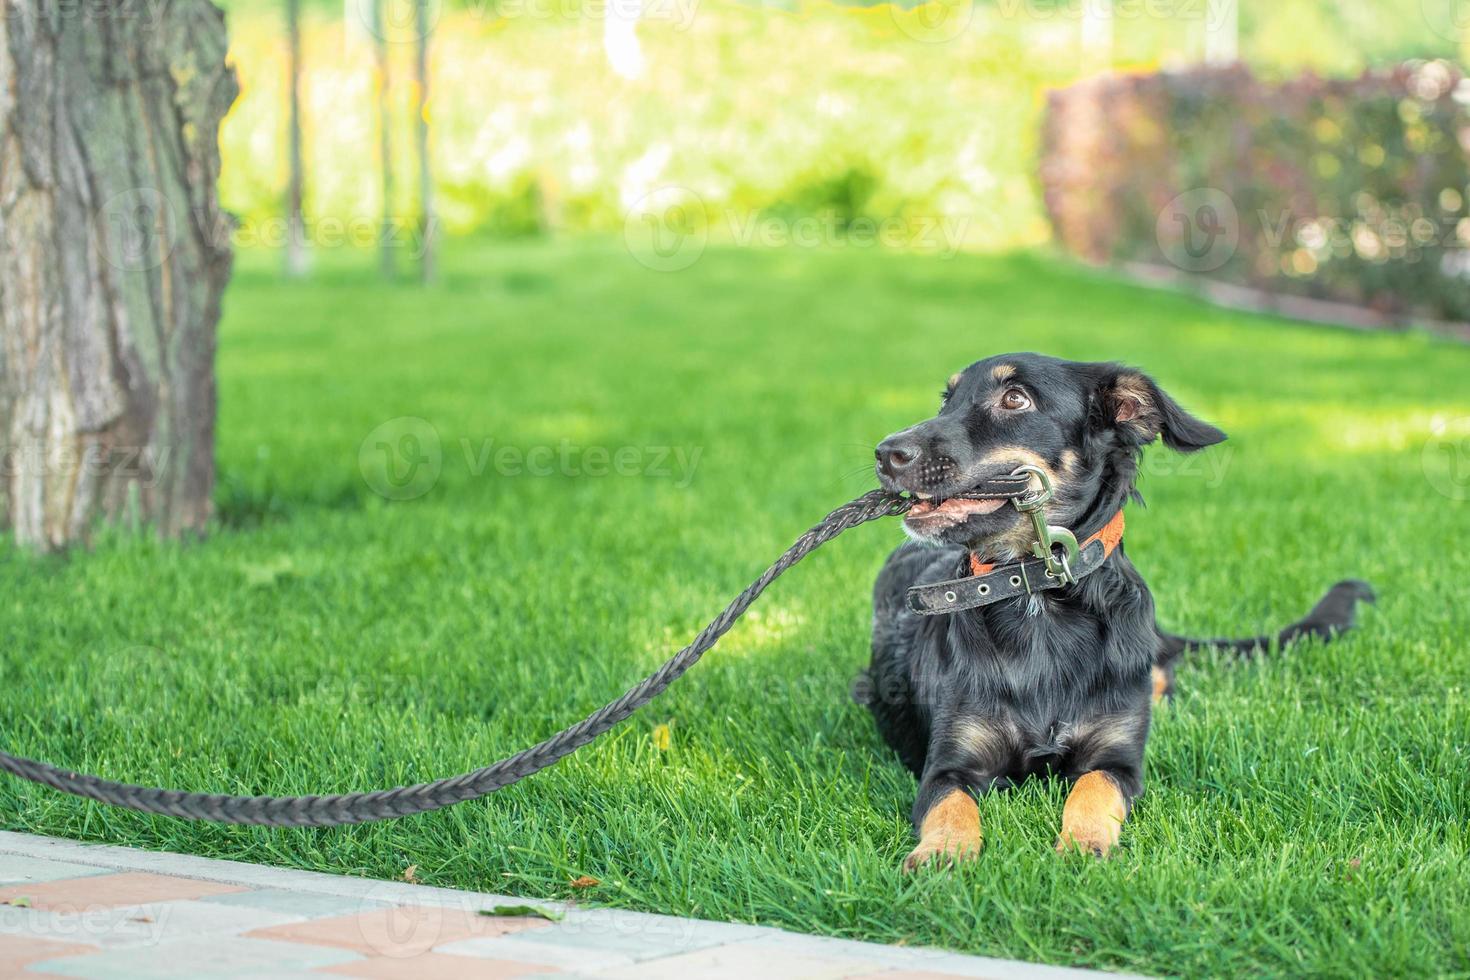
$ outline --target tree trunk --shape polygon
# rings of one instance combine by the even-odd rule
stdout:
[[[376,76],[375,92],[379,126],[379,149],[382,189],[382,205],[379,246],[381,272],[385,278],[392,279],[396,274],[396,241],[393,211],[394,181],[391,142],[391,111],[389,98],[390,68],[388,41],[389,24],[385,14],[385,0],[371,0],[372,29]]]
[[[83,539],[98,520],[150,525],[166,536],[203,529],[209,516],[213,477],[215,331],[231,264],[230,223],[217,201],[219,123],[238,92],[227,63],[224,15],[207,0],[94,0],[76,4],[44,0],[0,0],[0,421],[0,523],[27,545],[50,551]]]
[[[420,228],[420,265],[421,281],[426,285],[431,284],[437,279],[436,247],[435,236],[437,228],[434,206],[428,109],[430,44],[431,27],[427,0],[420,0],[415,4],[416,70],[417,94],[415,128],[419,166]]]
[[[304,190],[303,140],[301,118],[301,97],[302,51],[300,0],[286,0],[286,11],[289,59],[289,131],[288,135],[289,175],[287,208],[288,220],[288,236],[286,248],[286,270],[288,277],[299,278],[307,271],[307,260],[303,209]]]

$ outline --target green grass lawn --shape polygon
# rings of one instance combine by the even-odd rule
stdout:
[[[366,256],[326,258],[310,284],[280,282],[273,258],[246,255],[229,294],[220,345],[219,527],[187,547],[105,535],[90,552],[37,560],[0,547],[0,730],[8,750],[116,778],[206,791],[287,794],[375,788],[462,772],[539,740],[619,693],[684,642],[803,529],[871,484],[871,447],[880,436],[931,413],[946,376],[977,358],[1014,348],[1135,362],[1232,439],[1201,457],[1150,456],[1142,485],[1150,507],[1129,509],[1129,554],[1150,581],[1165,625],[1192,633],[1238,633],[1286,623],[1340,576],[1369,578],[1382,596],[1349,638],[1245,665],[1199,656],[1180,670],[1181,696],[1159,712],[1149,750],[1148,785],[1110,862],[1053,854],[1064,789],[1038,782],[981,803],[988,847],[980,861],[953,872],[901,876],[914,785],[846,691],[867,657],[870,581],[901,533],[896,523],[855,530],[788,575],[686,680],[625,726],[559,766],[487,800],[404,821],[338,830],[286,831],[187,824],[100,807],[7,779],[0,782],[0,826],[22,830],[390,879],[414,864],[422,882],[774,925],[802,931],[1163,974],[1470,974],[1470,681],[1466,467],[1449,440],[1470,426],[1470,349],[1420,336],[1364,335],[1224,312],[1024,257],[941,259],[863,251],[711,251],[687,272],[649,273],[612,244],[494,246],[459,243],[437,289],[378,283]],[[424,419],[440,442],[439,478],[416,500],[385,500],[360,467],[408,432],[399,417]],[[602,884],[574,893],[579,874]]]

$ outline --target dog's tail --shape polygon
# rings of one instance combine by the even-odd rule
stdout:
[[[1155,659],[1156,669],[1156,691],[1167,693],[1162,687],[1172,688],[1174,662],[1186,652],[1209,648],[1227,650],[1246,659],[1269,651],[1274,647],[1284,647],[1300,638],[1314,636],[1327,641],[1355,626],[1357,602],[1374,602],[1377,597],[1369,584],[1359,580],[1345,580],[1337,583],[1318,601],[1306,616],[1275,634],[1239,639],[1220,638],[1202,639],[1184,637],[1158,630],[1159,644]]]

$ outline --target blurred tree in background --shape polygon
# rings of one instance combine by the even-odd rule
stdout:
[[[285,0],[287,28],[289,68],[288,99],[288,164],[289,170],[287,200],[288,236],[286,243],[286,267],[288,276],[299,277],[305,274],[307,264],[304,219],[304,184],[303,141],[301,111],[302,42],[301,35],[301,0]]]
[[[430,50],[432,27],[429,0],[419,0],[415,4],[414,30],[415,48],[415,142],[419,165],[420,241],[420,265],[421,279],[426,285],[436,279],[435,249],[435,227],[433,177],[429,124]]]
[[[389,56],[389,21],[385,14],[386,0],[367,0],[368,16],[368,29],[373,47],[375,63],[375,78],[374,91],[377,109],[382,212],[379,242],[381,270],[386,279],[396,275],[395,224],[393,209],[394,187],[390,100],[391,63]]]

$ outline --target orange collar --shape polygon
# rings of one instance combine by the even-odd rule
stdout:
[[[1121,508],[1100,530],[1087,538],[1079,546],[1079,550],[1084,550],[1095,541],[1102,541],[1104,548],[1104,558],[1109,557],[1121,542],[1125,527],[1124,514]],[[968,555],[972,575],[977,576],[987,574],[995,570],[996,564],[982,560],[978,554],[972,551]]]

